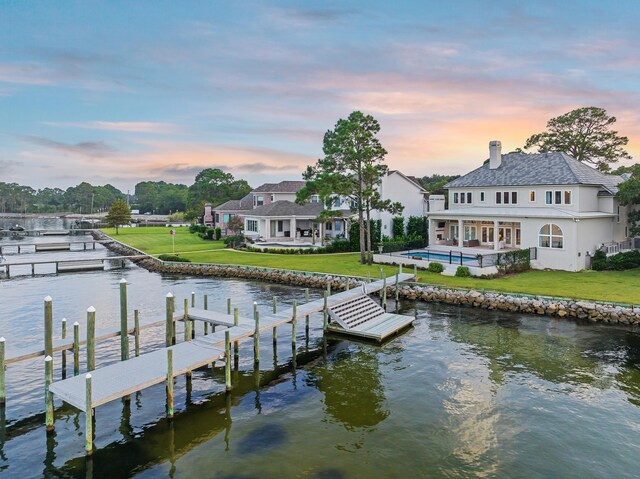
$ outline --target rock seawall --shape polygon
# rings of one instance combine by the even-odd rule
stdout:
[[[580,300],[542,297],[528,297],[490,292],[471,290],[450,289],[431,285],[406,285],[400,285],[399,294],[400,298],[418,301],[435,302],[493,310],[567,318],[617,324],[640,325],[640,306],[632,307]],[[329,283],[334,291],[347,289],[347,280],[351,288],[361,283],[361,279],[327,274],[309,273],[251,267],[181,263],[164,263],[155,259],[134,260],[138,265],[150,271],[166,273],[202,276],[245,279],[299,286],[325,288]],[[104,246],[120,255],[138,255],[141,251],[122,245],[97,231],[93,233],[95,239],[105,241]],[[395,287],[389,287],[387,294],[391,299],[395,293]]]

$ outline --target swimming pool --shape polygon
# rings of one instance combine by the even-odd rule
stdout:
[[[403,253],[404,256],[423,259],[429,261],[435,261],[445,263],[460,264],[461,257],[463,263],[479,262],[476,256],[465,255],[458,252],[454,252],[450,255],[446,253],[434,252],[426,250],[428,251],[419,251]]]

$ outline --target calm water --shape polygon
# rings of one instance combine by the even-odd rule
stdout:
[[[271,335],[263,334],[260,371],[253,370],[251,342],[242,344],[231,397],[225,395],[222,369],[195,371],[190,385],[181,376],[175,385],[176,417],[171,424],[164,419],[165,393],[162,384],[134,395],[129,406],[117,401],[96,409],[96,452],[91,462],[84,459],[84,414],[56,401],[56,434],[46,437],[43,424],[42,358],[8,367],[8,400],[0,454],[1,477],[168,477],[276,478],[289,477],[334,478],[387,477],[581,477],[637,477],[640,473],[640,335],[628,329],[403,301],[400,312],[417,316],[415,328],[382,348],[344,340],[322,340],[321,317],[314,316],[308,341],[300,326],[296,358],[291,354],[289,326],[280,328],[276,358],[273,353]],[[275,293],[283,306],[303,296],[294,288],[238,281],[159,276],[134,267],[125,270],[54,276],[49,275],[0,280],[0,334],[23,345],[42,340],[42,298],[49,293],[53,298],[56,335],[62,316],[83,323],[87,306],[96,306],[98,327],[118,324],[118,282],[123,275],[129,282],[129,308],[141,310],[141,319],[163,315],[164,295],[171,290],[180,301],[195,290],[199,300],[208,293],[210,308],[223,308],[227,296],[247,314],[254,299],[266,314]],[[98,367],[118,360],[119,338],[98,347]],[[143,351],[162,346],[164,329],[142,331]],[[55,355],[56,378],[60,377],[60,354]],[[78,258],[86,253],[65,253]]]

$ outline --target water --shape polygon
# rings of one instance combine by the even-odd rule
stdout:
[[[175,385],[176,417],[171,423],[165,419],[165,386],[159,385],[134,395],[129,406],[118,400],[96,409],[95,457],[89,462],[84,459],[84,415],[56,400],[56,434],[47,437],[43,424],[42,358],[8,367],[8,400],[0,453],[1,477],[202,477],[247,478],[473,477],[524,478],[573,477],[636,477],[640,468],[639,422],[640,412],[640,335],[631,329],[423,303],[401,302],[400,312],[418,316],[413,329],[382,348],[346,340],[322,340],[320,316],[313,316],[309,340],[305,338],[303,323],[299,324],[297,355],[291,354],[290,326],[278,329],[277,358],[273,353],[270,334],[263,334],[260,370],[254,370],[251,340],[241,344],[239,369],[233,372],[234,391],[226,397],[222,368],[195,371],[190,385],[180,376]],[[87,306],[96,306],[98,328],[118,323],[118,283],[122,273],[129,282],[129,308],[141,310],[141,318],[162,317],[165,293],[172,291],[180,303],[195,290],[199,304],[208,293],[210,308],[224,308],[227,296],[248,315],[254,299],[267,314],[274,293],[283,307],[304,296],[299,289],[244,281],[162,276],[133,267],[125,270],[54,276],[21,277],[0,283],[0,335],[34,345],[42,338],[42,297],[49,293],[53,298],[56,335],[62,316],[83,323]],[[119,338],[102,343],[98,350],[98,367],[118,360]],[[143,351],[161,347],[164,339],[163,327],[141,332]],[[55,378],[60,378],[60,354],[55,355]]]
[[[449,254],[433,252],[429,251],[419,251],[415,252],[403,253],[403,256],[417,257],[431,261],[434,261],[448,263],[453,262],[453,264],[459,263],[461,258],[464,263],[478,262],[478,259],[474,256],[469,256],[461,255],[461,253],[454,253],[451,257]]]

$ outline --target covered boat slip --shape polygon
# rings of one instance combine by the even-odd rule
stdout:
[[[238,325],[234,325],[234,319],[232,315],[201,309],[191,309],[187,315],[190,320],[197,320],[224,327],[225,329],[178,344],[91,371],[92,383],[91,406],[95,407],[125,396],[159,383],[166,381],[168,368],[167,349],[173,350],[173,377],[177,376],[222,359],[225,353],[225,334],[229,332],[230,342],[237,342],[254,335],[256,327],[255,320],[247,318],[239,318]],[[86,385],[85,374],[52,383],[48,390],[59,398],[81,410],[86,411]],[[328,309],[356,300],[368,294],[379,291],[385,286],[394,286],[396,279],[396,275],[384,280],[380,280],[326,297]],[[270,314],[260,318],[258,323],[260,332],[270,330],[280,325],[292,322],[293,316],[293,307],[276,314]],[[325,298],[299,305],[296,309],[296,319],[325,310]],[[384,317],[376,317],[376,324],[371,326],[371,330],[384,329],[383,321],[397,317],[385,313]],[[398,282],[407,281],[413,278],[413,274],[397,274]],[[413,321],[413,317],[404,317],[408,323],[403,323],[404,328]],[[174,319],[183,319],[182,314]]]

